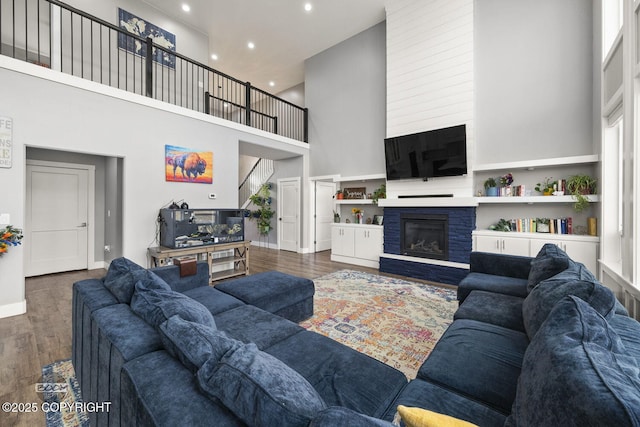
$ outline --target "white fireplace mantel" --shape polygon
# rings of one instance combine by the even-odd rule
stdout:
[[[382,199],[378,199],[378,206],[383,207],[478,207],[478,200],[474,197],[420,197],[418,198],[404,198]]]

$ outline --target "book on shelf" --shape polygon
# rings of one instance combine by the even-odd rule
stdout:
[[[508,220],[510,231],[515,232],[539,233],[560,234],[573,234],[572,218],[570,217],[562,218],[517,218]]]

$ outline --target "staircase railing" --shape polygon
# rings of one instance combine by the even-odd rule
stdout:
[[[1,0],[0,5],[0,50],[1,54],[172,104],[240,123],[297,140],[308,142],[308,111],[285,100],[184,56],[141,36],[129,32],[111,23],[91,15],[57,0]]]
[[[261,158],[256,163],[240,185],[239,188],[239,206],[244,209],[249,205],[249,197],[257,192],[263,184],[267,182],[274,172],[274,160]]]

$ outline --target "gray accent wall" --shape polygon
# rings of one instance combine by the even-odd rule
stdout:
[[[332,174],[361,175],[381,173],[385,171],[383,143],[386,131],[386,23],[382,22],[359,34],[310,58],[305,61],[305,103],[309,111],[310,176],[319,176]]]
[[[595,153],[593,117],[594,82],[593,75],[593,4],[587,0],[540,0],[535,2],[506,0],[475,0],[476,162],[487,163],[591,154]]]

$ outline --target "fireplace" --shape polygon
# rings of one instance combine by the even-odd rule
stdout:
[[[449,234],[448,215],[444,214],[402,214],[400,218],[400,251],[402,255],[441,260],[449,260],[448,242]]]

